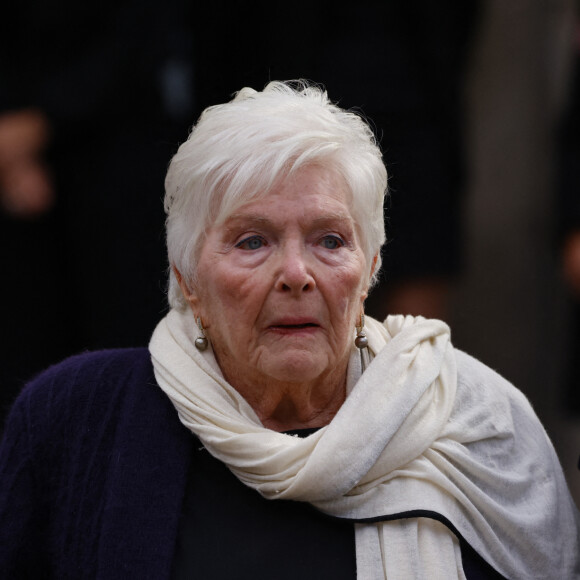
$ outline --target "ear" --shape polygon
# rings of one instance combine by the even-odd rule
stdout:
[[[370,273],[368,282],[366,288],[366,289],[363,294],[363,302],[365,301],[368,296],[369,289],[370,283],[371,280],[375,270],[378,258],[378,254],[376,254],[373,259]]]
[[[374,257],[372,263],[372,265],[370,273],[369,282],[373,275],[374,274],[378,258],[378,252]]]
[[[196,312],[196,308],[199,302],[197,295],[194,290],[190,289],[184,278],[177,268],[172,264],[172,269],[175,276],[182,292],[186,300],[189,304],[193,311]]]

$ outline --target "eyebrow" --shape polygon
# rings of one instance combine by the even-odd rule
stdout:
[[[258,214],[234,214],[226,220],[226,228],[229,229],[235,227],[235,224],[240,222],[244,223],[257,224],[269,227],[275,226],[274,222],[268,218]],[[354,221],[351,215],[340,212],[332,212],[313,219],[311,223],[316,227],[322,226],[332,222],[347,223],[350,225],[354,226]]]

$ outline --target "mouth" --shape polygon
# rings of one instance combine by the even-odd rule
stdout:
[[[310,320],[278,320],[269,326],[270,330],[282,333],[288,333],[311,332],[321,327],[317,322]]]
[[[307,328],[317,328],[319,324],[311,323],[302,323],[300,324],[277,324],[272,326],[274,328],[300,329]]]

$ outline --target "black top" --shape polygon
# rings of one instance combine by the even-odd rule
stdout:
[[[356,578],[356,561],[353,523],[323,514],[307,503],[284,500],[268,500],[239,481],[222,462],[214,458],[196,438],[179,529],[172,580],[244,578],[286,580],[332,578],[336,580],[352,580]],[[465,543],[461,541],[464,570],[469,580],[502,578]],[[307,429],[290,432],[305,437],[315,430]]]

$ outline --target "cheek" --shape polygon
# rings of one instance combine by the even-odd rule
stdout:
[[[206,269],[203,287],[200,292],[201,304],[201,311],[206,313],[208,325],[218,325],[220,320],[229,325],[233,325],[236,321],[248,316],[252,316],[259,302],[259,280],[255,277],[237,273],[231,268],[216,266],[212,269]]]
[[[334,276],[329,280],[330,286],[329,290],[333,297],[332,301],[340,318],[342,323],[346,326],[351,326],[358,317],[366,294],[365,289],[363,269],[356,264],[351,267],[346,267],[336,271]]]
[[[354,259],[353,263],[338,272],[340,279],[338,283],[343,286],[346,294],[356,301],[360,300],[361,296],[366,288],[364,270],[364,259]]]

